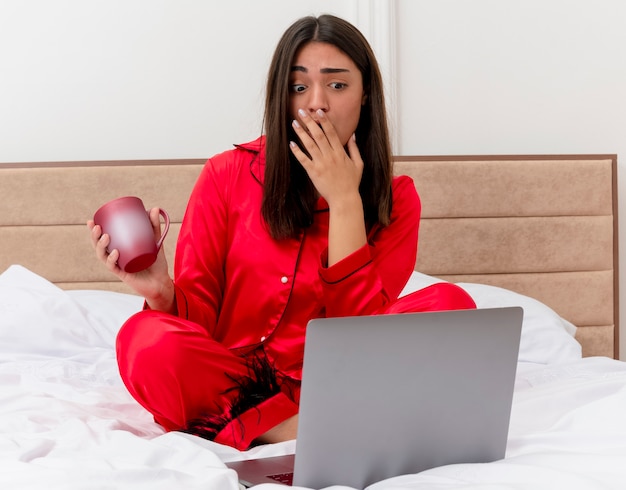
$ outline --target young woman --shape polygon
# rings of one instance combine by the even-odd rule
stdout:
[[[369,44],[354,26],[336,17],[327,15],[298,19],[282,36],[271,63],[266,91],[265,136],[207,160],[190,198],[177,245],[173,281],[163,253],[148,270],[128,275],[117,266],[118,251],[107,252],[109,237],[90,221],[88,225],[98,259],[146,300],[146,308],[123,324],[116,345],[121,375],[130,392],[166,430],[182,430],[244,450],[254,444],[287,440],[295,437],[306,324],[313,318],[472,308],[475,302],[461,289],[451,284],[437,284],[397,300],[416,263],[420,202],[413,183],[407,176],[394,178],[380,71]],[[160,234],[158,208],[150,212],[155,234]]]

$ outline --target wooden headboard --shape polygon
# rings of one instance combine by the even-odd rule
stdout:
[[[577,335],[585,356],[602,355],[618,358],[618,298],[617,159],[615,155],[567,155],[563,156],[475,156],[453,157],[398,157],[395,171],[413,176],[423,207],[416,270],[454,282],[472,282],[499,286],[539,299],[578,327]]]
[[[574,156],[539,156],[397,157],[395,173],[413,176],[423,207],[418,258],[415,270],[455,282],[475,282],[500,286],[538,299],[579,327],[577,337],[583,346],[583,355],[617,356],[618,314],[616,155],[578,155]],[[0,164],[0,272],[13,264],[20,264],[65,289],[104,289],[126,291],[125,287],[98,263],[91,248],[85,223],[103,202],[125,195],[138,195],[147,207],[160,206],[169,212],[172,224],[164,245],[171,265],[177,236],[189,194],[204,161],[196,159],[175,160]]]

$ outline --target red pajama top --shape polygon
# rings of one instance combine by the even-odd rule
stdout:
[[[375,313],[397,297],[406,283],[414,267],[421,205],[412,180],[407,175],[394,178],[391,223],[386,227],[377,226],[368,233],[368,244],[331,267],[326,266],[329,210],[324,198],[318,199],[313,224],[295,239],[274,240],[270,236],[261,213],[265,159],[263,137],[211,158],[206,163],[192,192],[179,235],[175,264],[176,302],[179,316],[202,325],[213,338],[229,348],[244,353],[262,345],[278,371],[296,380],[301,379],[301,373],[306,325],[309,320],[320,317],[365,315]]]

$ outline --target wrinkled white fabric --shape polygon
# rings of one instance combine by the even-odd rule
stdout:
[[[238,490],[237,475],[223,465],[225,461],[293,453],[296,441],[259,447],[243,452],[181,433],[165,433],[127,393],[118,375],[112,341],[116,324],[141,307],[141,300],[127,295],[65,292],[24,268],[14,266],[0,276],[0,489],[193,489]],[[506,459],[492,463],[445,466],[413,475],[398,476],[370,486],[370,490],[395,489],[500,489],[523,490],[550,489],[623,489],[626,475],[626,363],[604,358],[585,358],[550,364],[520,362],[518,369]],[[285,487],[273,484],[256,487],[262,490],[277,490]]]

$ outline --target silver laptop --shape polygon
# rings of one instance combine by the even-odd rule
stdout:
[[[363,488],[375,482],[398,475],[417,473],[433,467],[458,463],[482,463],[502,459],[505,455],[523,314],[520,307],[500,308],[312,320],[307,327],[296,455],[228,463],[244,486],[279,482],[318,489],[333,485]]]

